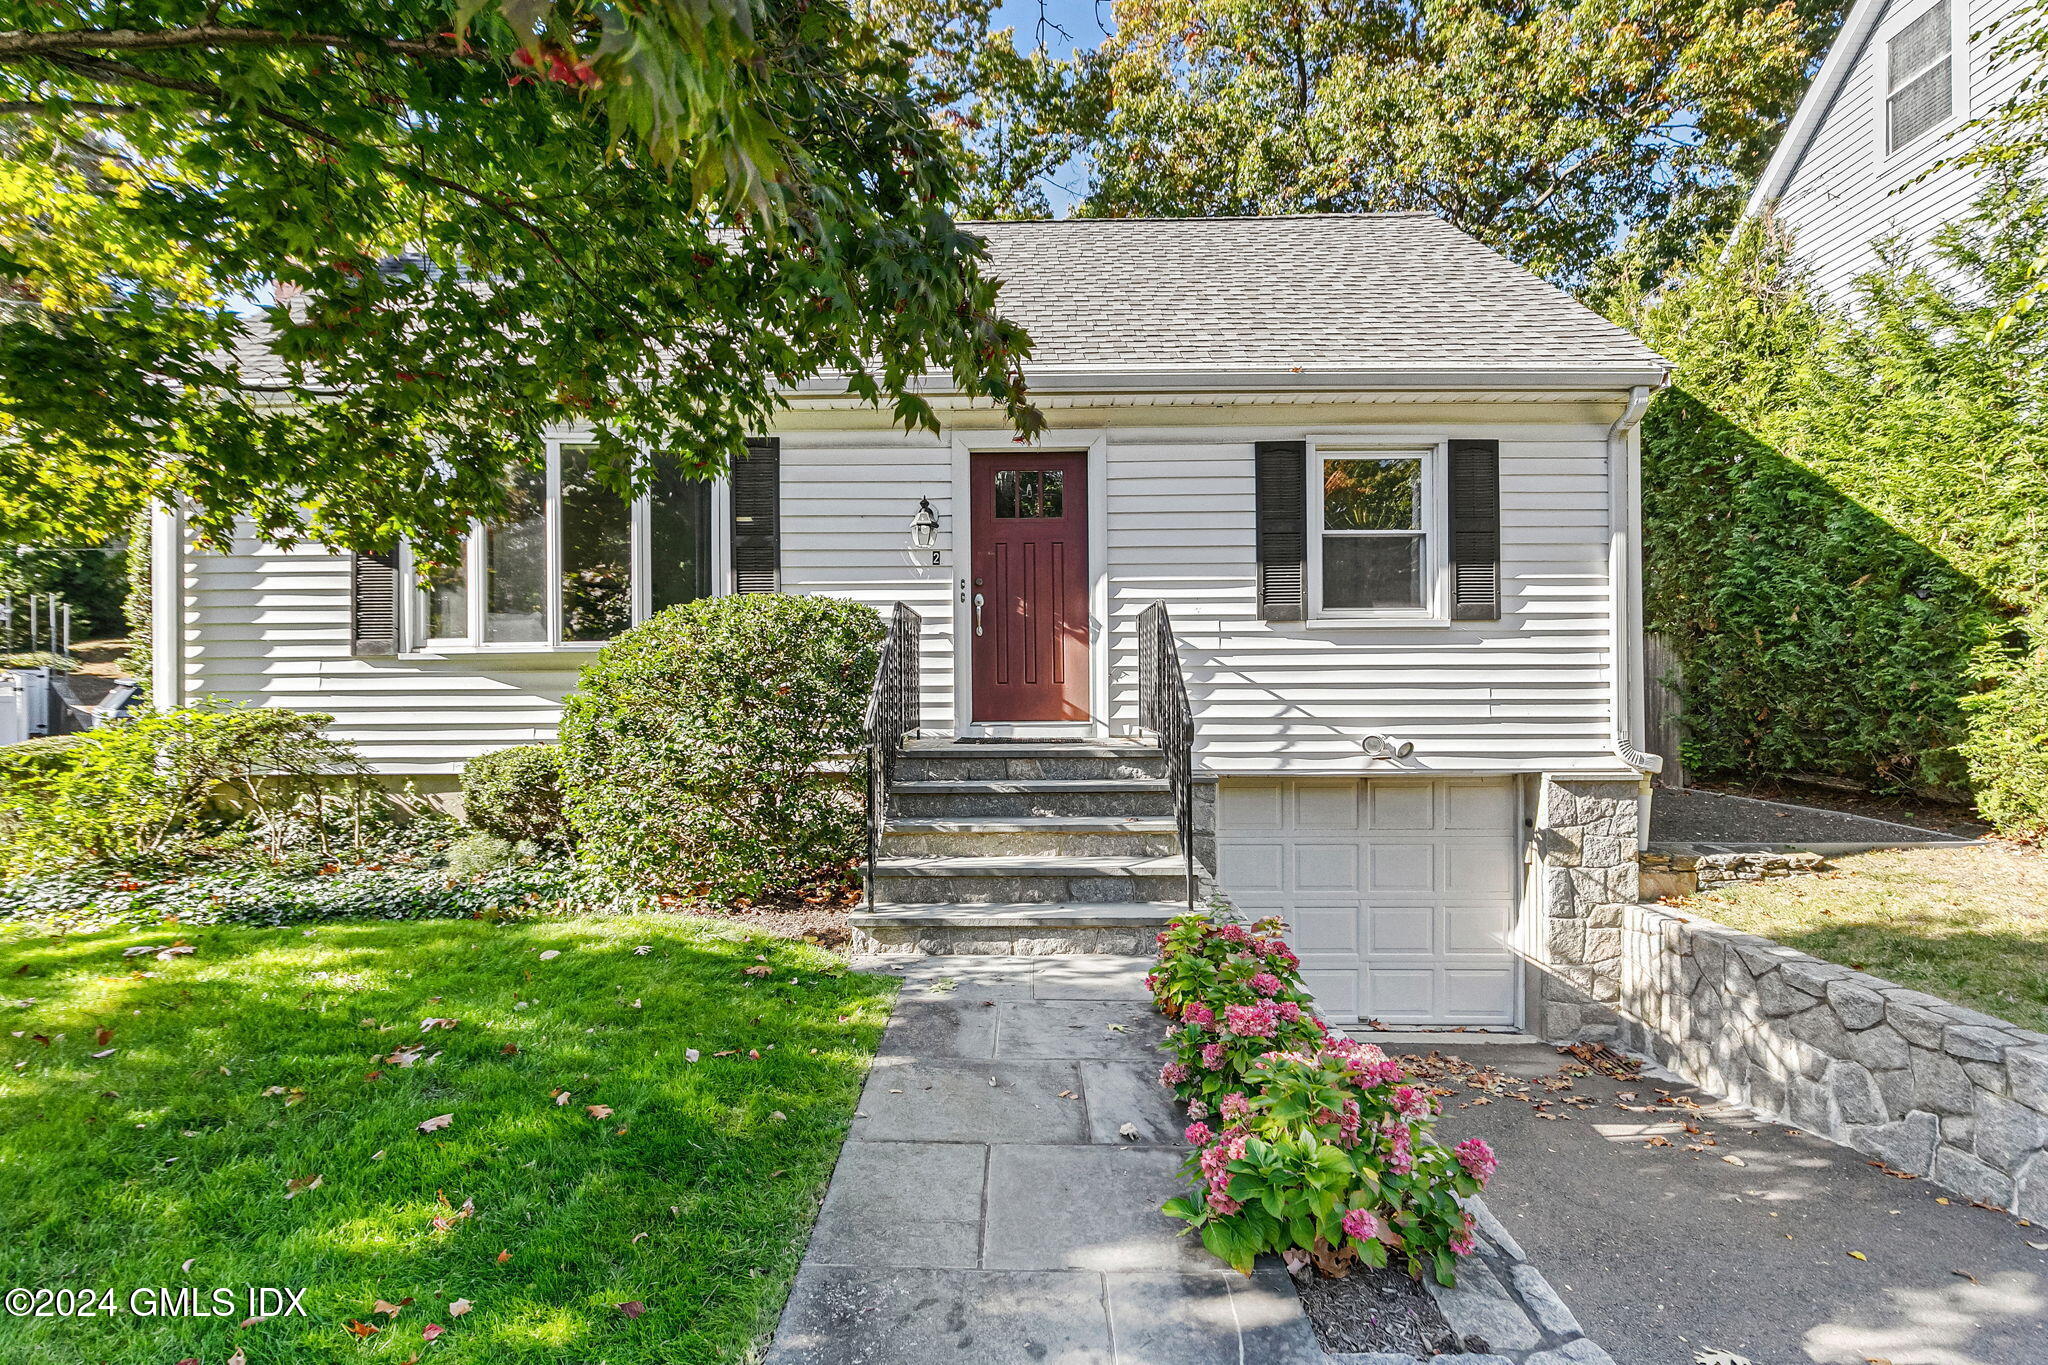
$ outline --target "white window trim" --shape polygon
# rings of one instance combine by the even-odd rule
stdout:
[[[1447,490],[1445,480],[1448,438],[1341,436],[1310,437],[1308,441],[1307,482],[1307,563],[1309,623],[1350,626],[1449,626],[1448,598],[1450,575]],[[1421,460],[1420,492],[1423,590],[1420,608],[1326,608],[1323,602],[1324,468],[1327,459],[1408,457]]]
[[[483,640],[486,606],[484,522],[472,520],[464,541],[467,632],[466,638],[439,638],[426,635],[426,593],[419,584],[410,544],[403,548],[400,584],[405,595],[403,656],[473,655],[593,655],[609,642],[561,640],[561,456],[563,449],[590,444],[588,433],[553,434],[545,438],[544,569],[546,588],[543,602],[544,640],[491,642]],[[633,570],[630,576],[632,620],[636,625],[651,615],[651,503],[644,493],[630,504],[630,540]],[[711,543],[710,597],[730,594],[729,480],[722,475],[711,481],[708,517]]]
[[[1950,34],[1950,115],[1895,151],[1890,146],[1889,44],[1898,33],[1932,8],[1940,0],[1927,0],[1889,16],[1872,36],[1870,48],[1874,127],[1878,162],[1885,165],[1927,155],[1930,150],[1944,145],[1955,128],[1969,118],[1970,35],[1967,0],[1949,0]]]

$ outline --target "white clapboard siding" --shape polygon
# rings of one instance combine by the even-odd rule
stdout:
[[[1993,60],[2001,35],[1987,30],[2019,8],[2019,0],[1950,0],[1968,10],[1962,27],[1969,35],[1966,81],[1950,131],[1932,133],[1891,158],[1884,154],[1881,129],[1885,80],[1882,19],[1856,53],[1831,53],[1830,61],[1850,59],[1850,68],[1779,195],[1777,214],[1792,234],[1795,256],[1812,271],[1815,284],[1828,296],[1843,303],[1852,300],[1855,280],[1878,266],[1877,243],[1895,236],[1924,259],[1926,245],[1940,228],[1967,218],[1983,182],[1977,171],[1938,164],[1959,154],[1977,134],[1964,126],[2008,99],[2025,73],[2022,67]],[[1908,6],[1892,0],[1885,18],[1904,15]],[[1925,0],[1910,0],[1916,11]]]
[[[1279,410],[1228,414],[1229,425],[1125,426],[1106,430],[1104,499],[1109,721],[1120,732],[1135,727],[1136,617],[1155,599],[1168,603],[1181,644],[1204,764],[1219,773],[1374,772],[1358,741],[1374,731],[1413,742],[1415,770],[1456,774],[1613,768],[1605,429],[1554,405],[1495,407],[1526,420],[1431,426],[1425,409],[1408,424],[1417,436],[1469,435],[1501,439],[1503,619],[1432,627],[1334,627],[1260,622],[1255,604],[1253,441],[1302,437],[1304,428],[1247,424],[1286,416]],[[475,752],[553,737],[561,703],[588,654],[509,660],[471,654],[432,659],[354,659],[348,650],[348,559],[311,548],[283,550],[247,541],[226,555],[187,555],[182,677],[186,694],[319,711],[382,772],[452,773]],[[847,596],[885,611],[901,600],[922,614],[923,723],[928,731],[953,732],[955,590],[968,510],[955,502],[952,440],[859,428],[797,430],[783,434],[782,571],[786,591]],[[932,567],[909,549],[909,523],[922,496],[939,515],[946,564]],[[1359,415],[1384,431],[1385,410]]]

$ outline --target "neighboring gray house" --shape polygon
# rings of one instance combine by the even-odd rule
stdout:
[[[909,434],[829,381],[807,384],[728,480],[666,480],[631,507],[584,479],[576,430],[555,432],[516,525],[475,529],[465,573],[414,590],[407,565],[247,541],[226,555],[196,552],[171,509],[156,527],[158,703],[213,697],[318,710],[381,772],[447,785],[475,753],[552,738],[562,697],[605,635],[675,599],[735,590],[828,593],[915,610],[920,740],[897,766],[876,900],[856,921],[870,945],[897,949],[1136,950],[1183,896],[1176,800],[1140,714],[1141,671],[1164,604],[1191,705],[1200,850],[1239,907],[1286,914],[1328,1015],[1426,1023],[1580,1023],[1620,950],[1617,902],[1634,899],[1642,733],[1635,424],[1667,366],[1633,337],[1432,215],[1389,214],[1205,220],[1092,220],[984,225],[1005,309],[1035,337],[1028,379],[1051,429],[1025,448],[995,413],[932,383],[944,431]],[[938,524],[925,538],[911,529],[925,503]]]
[[[1838,302],[1850,301],[1855,279],[1877,265],[1876,244],[1895,237],[1911,248],[1923,248],[1939,229],[1966,216],[1981,187],[1981,172],[1942,164],[1967,148],[1967,125],[2012,97],[2025,71],[1994,59],[2006,29],[1993,27],[2018,15],[2024,0],[1857,0],[1752,194],[1750,214],[1773,212],[1791,234],[1795,258],[1808,268],[1821,292]]]

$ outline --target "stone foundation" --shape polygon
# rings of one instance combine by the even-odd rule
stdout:
[[[1814,874],[1828,869],[1820,854],[1805,851],[1724,853],[1646,852],[1639,855],[1640,899],[1647,901],[1675,899],[1722,885]]]
[[[1623,913],[1619,1008],[1624,1021],[1619,1041],[1705,1088],[1963,1195],[2048,1224],[2048,1037],[1673,908],[1635,904]]]

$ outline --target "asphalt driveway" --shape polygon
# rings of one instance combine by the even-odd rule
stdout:
[[[1435,1065],[1444,1108],[1440,1131],[1448,1140],[1483,1135],[1503,1158],[1486,1197],[1494,1212],[1572,1307],[1587,1332],[1624,1365],[1694,1365],[1701,1352],[1729,1351],[1760,1365],[2048,1365],[2048,1228],[2027,1226],[1920,1181],[1893,1178],[1860,1155],[1781,1125],[1764,1123],[1687,1085],[1650,1079],[1620,1080],[1586,1069],[1551,1046],[1482,1044],[1454,1051],[1461,1062]]]

